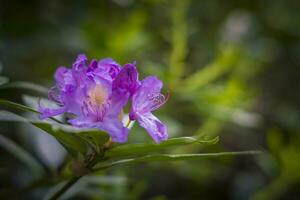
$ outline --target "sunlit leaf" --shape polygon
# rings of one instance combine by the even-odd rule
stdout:
[[[58,123],[51,123],[44,121],[32,120],[26,119],[20,116],[10,112],[4,111],[0,111],[0,121],[5,121],[22,122],[29,123],[41,129],[51,135],[55,137],[63,146],[67,148],[66,150],[73,154],[75,152],[80,152],[84,155],[87,151],[87,145],[85,141],[81,139],[81,137],[76,134],[82,130],[79,130],[67,125],[63,125]]]
[[[43,98],[27,95],[22,95],[22,100],[25,105],[33,109],[38,110],[39,105],[39,101],[42,102],[43,107],[50,108],[57,108],[57,104],[55,102],[48,100],[50,99]],[[49,118],[57,122],[62,123],[61,121],[63,121],[64,117],[63,115],[57,115],[59,116],[51,117]]]
[[[94,168],[94,171],[105,169],[110,167],[119,165],[123,164],[139,162],[160,161],[179,161],[190,160],[194,160],[218,157],[224,156],[228,156],[249,155],[255,155],[261,153],[260,151],[242,151],[238,152],[226,152],[210,153],[206,153],[186,154],[157,154],[149,155],[133,158],[125,159],[97,164]]]
[[[73,150],[81,152],[83,154],[85,154],[87,150],[87,147],[85,142],[83,142],[81,138],[75,134],[74,133],[73,131],[68,132],[66,129],[62,128],[62,125],[59,124],[57,127],[55,125],[43,122],[31,122],[32,124],[50,134],[56,138],[59,141],[65,145],[73,149]]]
[[[30,107],[17,103],[6,100],[0,99],[0,105],[2,105],[10,107],[23,111],[31,112],[33,113],[40,114],[40,112]],[[55,118],[51,117],[49,118],[58,123],[62,123],[60,121]]]
[[[4,149],[11,153],[13,155],[19,160],[25,164],[28,168],[28,169],[32,171],[33,175],[36,177],[41,177],[45,172],[42,165],[28,152],[21,147],[13,141],[6,137],[2,135],[0,135],[0,146]]]
[[[15,108],[19,110],[30,112],[32,112],[38,114],[39,114],[39,112],[27,106],[24,106],[24,105],[13,102],[6,100],[0,99],[0,105],[4,105],[10,107]]]
[[[75,133],[82,139],[80,140],[84,140],[89,143],[93,143],[97,145],[97,146],[101,146],[106,143],[109,139],[109,135],[107,133],[94,129],[87,129],[81,130],[83,129],[77,129],[73,127],[64,125],[58,120],[55,118],[49,118],[58,123],[51,124],[50,122],[50,127],[48,126],[42,126],[39,124],[33,124],[36,126],[45,131],[48,131],[52,124],[53,125],[63,127],[64,131]],[[24,105],[9,101],[0,99],[0,104],[14,108],[18,109],[19,110],[31,112],[38,114],[40,113],[34,109]],[[42,124],[46,123],[43,120],[38,123],[42,122]],[[30,123],[37,123],[32,121],[31,121]]]
[[[203,140],[193,137],[182,137],[178,138],[173,138],[165,141],[158,144],[151,143],[151,144],[147,143],[133,144],[122,145],[115,147],[111,149],[106,152],[106,156],[109,158],[122,157],[126,156],[130,156],[143,155],[159,151],[170,147],[174,147],[183,145],[196,144],[214,144],[218,141],[218,137],[215,138],[211,140]]]

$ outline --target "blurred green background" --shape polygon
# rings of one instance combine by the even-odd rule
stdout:
[[[219,0],[204,1],[192,0],[100,0],[89,1],[69,0],[63,1],[55,0],[0,0],[0,62],[2,70],[1,75],[9,78],[11,82],[18,81],[28,81],[49,87],[54,84],[53,73],[59,65],[70,66],[78,53],[85,53],[89,59],[111,57],[121,63],[136,61],[142,77],[153,74],[162,79],[165,84],[164,89],[171,94],[169,102],[155,114],[168,124],[170,137],[201,135],[206,138],[220,137],[220,142],[216,145],[179,148],[171,151],[179,153],[234,151],[258,149],[267,152],[259,156],[251,156],[170,163],[133,164],[111,169],[82,179],[66,198],[77,199],[230,199],[238,200],[249,199],[259,200],[270,199],[300,199],[300,38],[300,2],[291,0],[255,0],[251,1]],[[0,134],[9,140],[0,139],[0,199],[39,199],[61,180],[60,173],[66,164],[65,153],[55,141],[28,125],[0,122]],[[44,179],[37,179],[38,172],[23,163],[3,147],[13,141],[35,157],[46,172]],[[19,102],[30,104],[30,98],[24,99],[24,90],[1,89],[0,97]],[[135,126],[130,136],[129,142],[151,141],[146,131]]]

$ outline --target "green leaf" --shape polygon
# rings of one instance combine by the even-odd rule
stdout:
[[[109,158],[121,157],[130,156],[143,155],[155,152],[171,147],[193,144],[214,144],[218,141],[218,137],[215,138],[211,140],[201,140],[197,138],[193,137],[181,137],[179,138],[173,138],[162,142],[158,144],[151,143],[151,144],[147,143],[135,144],[120,145],[111,149],[106,152],[106,156]]]
[[[37,114],[41,114],[40,113],[32,108],[29,107],[24,105],[13,102],[6,100],[0,99],[0,105],[2,105],[10,107],[15,108],[22,111],[32,112]]]
[[[254,155],[262,153],[259,151],[241,151],[239,152],[228,152],[208,153],[187,154],[157,154],[149,155],[133,158],[117,160],[118,161],[105,162],[97,164],[94,168],[93,171],[101,170],[104,169],[123,164],[139,162],[161,161],[175,161],[194,160],[218,157],[224,156],[228,156],[249,155]]]
[[[0,105],[2,105],[10,107],[23,111],[31,112],[36,114],[40,114],[40,112],[30,107],[17,103],[2,99],[0,99]],[[51,119],[56,122],[59,123],[63,123],[61,122],[55,118],[51,117],[48,119]]]
[[[107,133],[99,131],[100,130],[90,129],[86,129],[84,130],[80,129],[76,129],[70,126],[63,125],[62,122],[61,122],[55,118],[51,117],[49,118],[60,124],[65,130],[67,126],[68,127],[68,131],[75,132],[80,138],[88,143],[92,143],[98,146],[102,146],[104,144],[109,140],[109,136]],[[33,112],[34,113],[39,114],[41,113],[37,111],[30,107],[20,104],[6,100],[0,99],[0,104],[7,106],[23,111]],[[66,149],[67,147],[63,142],[62,144]],[[47,127],[38,127],[41,129],[45,128]],[[58,125],[57,123],[56,126]]]
[[[87,151],[87,145],[74,131],[65,129],[61,124],[56,125],[43,122],[31,122],[33,125],[52,135],[53,136],[60,142],[66,146],[72,149],[72,150],[81,152],[84,155]]]
[[[35,126],[41,129],[51,135],[55,137],[66,149],[70,153],[74,155],[74,152],[78,152],[78,151],[84,155],[87,151],[87,144],[80,136],[76,135],[83,130],[74,128],[70,126],[57,123],[51,123],[44,121],[26,119],[20,116],[10,112],[4,111],[0,111],[0,121],[6,121],[23,122],[30,123]]]
[[[33,175],[37,177],[42,177],[45,173],[43,166],[29,153],[17,144],[8,138],[2,135],[0,135],[0,146],[4,149],[11,153],[13,155],[19,160],[25,164],[28,168],[28,169],[32,171]]]
[[[91,130],[87,131],[82,131],[77,134],[84,138],[90,143],[91,143],[95,144],[98,148],[102,147],[108,141],[110,137],[107,133],[99,130]]]
[[[8,82],[9,79],[5,77],[1,76],[0,77],[0,86]]]
[[[3,85],[1,85],[0,89],[23,89],[32,91],[46,95],[48,92],[48,88],[46,88],[40,85],[33,83],[29,82],[25,82],[21,81],[19,82],[13,82]]]

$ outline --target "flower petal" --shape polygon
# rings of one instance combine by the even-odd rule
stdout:
[[[114,79],[121,69],[121,66],[115,61],[111,58],[105,58],[103,59],[98,62],[98,66],[99,68],[104,70],[108,72],[112,79]]]
[[[98,62],[94,60],[90,63],[88,71],[88,75],[96,79],[99,77],[103,78],[111,82],[117,75],[121,69],[120,65],[112,59],[110,58],[107,58],[103,59]]]
[[[138,90],[133,96],[133,102],[139,107],[140,107],[147,101],[149,94],[161,93],[160,92],[160,91],[163,85],[161,81],[155,77],[153,76],[147,76],[141,83],[141,85]]]
[[[60,92],[56,90],[58,90],[58,88],[54,86],[55,87],[50,88],[50,89],[48,93],[48,99],[59,104],[61,104],[61,102],[58,92]]]
[[[126,64],[119,73],[116,78],[113,82],[113,92],[111,98],[111,107],[108,114],[110,115],[117,116],[119,115],[123,108],[127,103],[130,97],[137,89],[140,83],[139,84],[138,78],[138,74],[135,65],[131,64]]]
[[[72,72],[71,70],[66,68],[67,67],[59,67],[56,71],[54,77],[56,81],[57,87],[62,90],[65,90],[66,86],[75,85],[75,81],[73,77]]]
[[[129,130],[128,128],[124,127],[122,122],[116,118],[112,118],[106,117],[103,122],[99,123],[98,124],[98,128],[104,131],[108,132],[114,142],[116,142],[123,143],[127,141]]]
[[[136,92],[137,89],[140,84],[138,80],[138,73],[136,69],[135,65],[128,63],[130,64],[126,64],[121,70],[113,82],[113,89],[128,91],[131,95]]]
[[[80,116],[82,117],[78,117],[68,120],[69,123],[74,126],[80,128],[96,128],[97,126],[97,124],[88,118],[86,117]]]
[[[130,94],[127,92],[126,92],[119,90],[114,90],[111,97],[111,102],[110,107],[107,113],[108,116],[112,116],[117,117],[121,113],[123,108],[127,103],[130,97]]]
[[[65,107],[53,108],[46,108],[40,105],[40,102],[39,105],[38,111],[41,113],[39,117],[40,119],[44,119],[58,115],[59,115],[65,112],[66,110],[66,108]]]
[[[80,70],[86,67],[87,57],[83,54],[79,54],[76,59],[74,63],[73,64],[73,70]]]
[[[85,91],[82,89],[74,87],[69,87],[65,90],[67,91],[61,91],[60,96],[61,102],[63,102],[64,107],[68,110],[66,111],[74,114],[79,115],[81,114],[81,108],[83,103],[82,103],[85,98]]]
[[[80,128],[96,128],[100,129],[100,130],[108,133],[114,142],[116,142],[123,143],[127,141],[129,130],[128,128],[124,127],[122,122],[116,118],[107,117],[102,121],[95,121],[91,118],[85,117],[86,116],[82,116],[69,120],[68,122],[74,126]]]
[[[148,114],[139,115],[137,119],[140,125],[141,126],[147,130],[147,131],[156,143],[158,143],[164,140],[168,139],[168,133],[166,125],[164,124],[156,117],[151,113],[146,113]]]
[[[167,98],[163,95],[160,92],[163,85],[161,81],[157,78],[154,76],[147,76],[141,83],[141,85],[133,96],[132,99],[132,105],[130,113],[130,118],[133,120],[137,119],[136,118],[136,113],[137,113],[141,114],[150,112],[157,109],[158,108],[166,102]]]

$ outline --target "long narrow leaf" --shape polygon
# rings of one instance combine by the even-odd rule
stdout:
[[[51,124],[50,124],[43,122],[31,122],[33,125],[50,134],[56,138],[57,140],[65,145],[75,151],[78,151],[84,154],[86,153],[87,149],[86,143],[77,135],[71,132],[67,132],[67,131],[62,129],[60,125],[56,127]]]
[[[173,138],[165,141],[158,144],[151,143],[151,144],[147,143],[135,144],[131,144],[118,146],[109,150],[105,153],[108,158],[123,157],[130,156],[143,155],[159,151],[170,147],[174,147],[183,145],[196,144],[214,144],[218,141],[218,137],[215,138],[211,140],[201,140],[197,138],[193,137],[182,137],[178,138]]]
[[[65,129],[69,129],[66,131],[76,133],[82,139],[83,139],[89,143],[95,143],[100,146],[101,146],[109,140],[109,137],[107,133],[97,130],[92,129],[85,130],[81,130],[68,126],[62,124],[62,122],[55,118],[51,117],[49,118],[55,122],[54,125],[57,123],[59,123],[63,125],[60,126],[64,128]],[[36,113],[36,114],[40,114],[41,113],[32,108],[24,105],[13,102],[6,100],[0,99],[0,105],[3,105],[11,107],[19,110]],[[42,129],[44,128],[42,127],[38,127]],[[36,126],[38,125],[36,124],[35,124]]]
[[[45,172],[42,166],[31,154],[26,151],[21,147],[17,144],[8,138],[2,135],[0,135],[0,146],[9,152],[22,162],[27,166],[29,170],[31,170],[35,177],[43,177],[41,176],[45,174]]]
[[[40,112],[30,107],[17,103],[2,99],[0,99],[0,105],[2,105],[14,108],[22,111],[31,112],[36,114],[40,114]],[[51,117],[49,118],[58,123],[62,123],[60,121],[55,118]]]
[[[0,100],[0,105],[2,105],[18,109],[23,111],[32,112],[38,114],[39,114],[39,112],[27,106],[13,102],[7,100],[1,99]]]
[[[115,161],[103,163],[101,163],[95,166],[94,171],[100,170],[104,169],[123,164],[133,163],[140,162],[161,161],[176,161],[191,160],[195,160],[207,158],[211,158],[224,156],[228,156],[249,155],[253,155],[261,153],[260,151],[241,151],[239,152],[228,152],[208,153],[188,154],[160,154],[148,155],[140,157],[125,159],[123,159]]]
[[[75,152],[79,151],[83,154],[85,154],[87,150],[87,145],[85,141],[79,136],[77,135],[81,130],[73,128],[73,127],[67,125],[63,125],[58,123],[51,123],[44,121],[26,119],[20,116],[10,112],[4,111],[0,111],[0,121],[5,121],[22,122],[29,123],[41,129],[51,135],[55,137],[63,146],[68,148],[66,150],[71,153],[75,151]],[[72,151],[70,152],[70,148]]]

